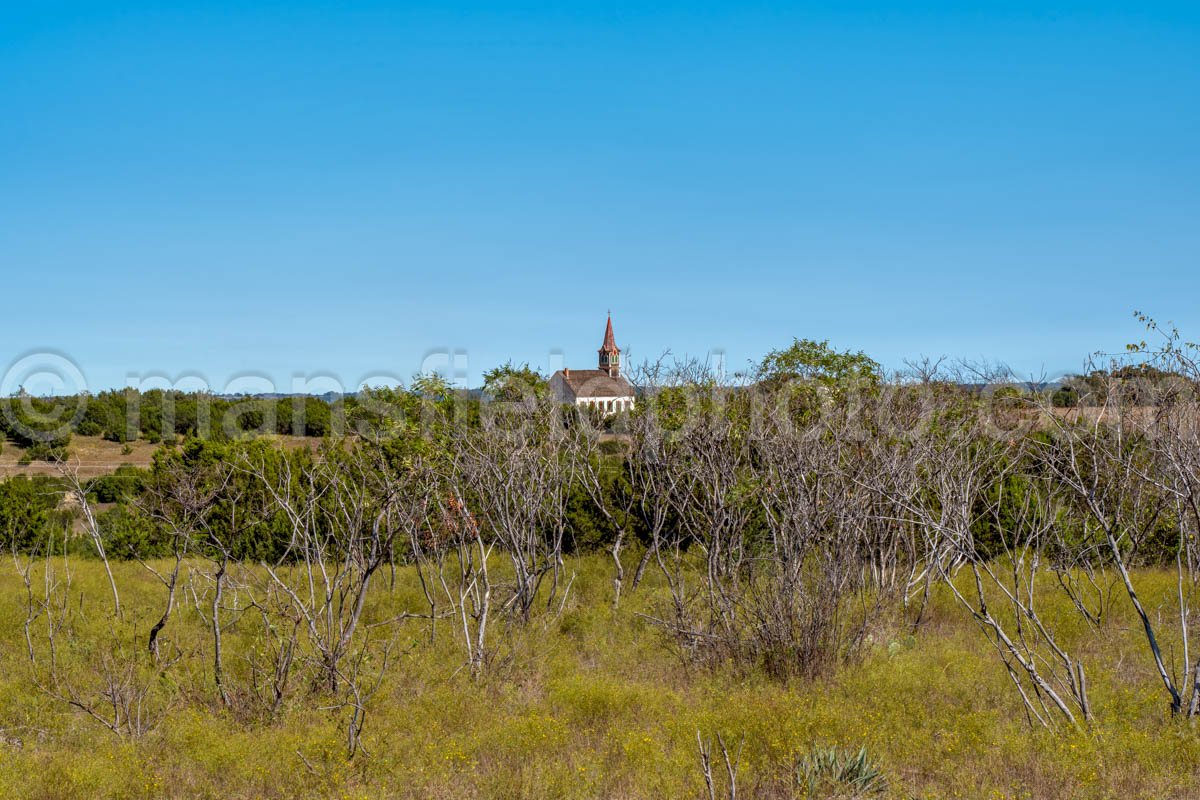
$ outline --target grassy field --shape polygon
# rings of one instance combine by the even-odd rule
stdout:
[[[108,474],[124,463],[143,468],[149,465],[158,446],[141,439],[126,445],[96,437],[73,436],[69,450],[71,461],[79,467],[80,478],[88,478]],[[54,464],[42,461],[20,464],[25,449],[10,441],[4,441],[0,456],[0,479],[21,475],[55,475],[59,474]]]
[[[501,650],[485,678],[474,682],[460,666],[464,658],[447,622],[431,645],[425,620],[403,622],[396,656],[368,710],[362,754],[346,759],[344,710],[321,709],[319,698],[296,695],[272,722],[227,711],[214,699],[206,628],[190,598],[181,603],[165,634],[185,657],[162,677],[151,680],[145,706],[161,721],[143,737],[123,739],[35,686],[46,679],[47,649],[37,643],[38,664],[31,664],[23,634],[25,591],[10,564],[0,593],[0,796],[32,798],[163,797],[244,798],[697,798],[704,797],[696,734],[744,743],[738,772],[739,798],[802,797],[789,778],[796,759],[818,744],[867,749],[890,779],[890,797],[934,798],[1200,798],[1200,733],[1171,719],[1136,626],[1121,596],[1103,631],[1077,643],[1089,662],[1096,722],[1091,731],[1051,733],[1027,727],[1009,680],[974,625],[946,596],[937,595],[924,625],[911,636],[900,619],[875,633],[869,656],[823,680],[780,685],[753,673],[690,668],[674,655],[659,631],[636,614],[661,602],[662,590],[652,581],[612,610],[607,560],[597,556],[570,559],[567,566],[576,576],[567,604],[525,626],[496,631]],[[163,586],[139,564],[116,564],[126,610],[124,623],[110,623],[108,586],[98,562],[73,562],[72,602],[82,610],[73,636],[58,643],[57,659],[64,672],[85,683],[115,651],[146,667],[145,634],[162,609]],[[400,571],[394,591],[381,587],[368,614],[379,620],[422,604],[413,573]],[[1168,613],[1172,583],[1166,575],[1141,574],[1147,603]],[[227,635],[227,664],[235,679],[243,647],[235,625]],[[1060,625],[1074,624],[1064,608]]]
[[[80,478],[92,478],[112,473],[118,467],[124,464],[146,469],[152,463],[153,455],[161,446],[141,439],[125,444],[106,440],[98,436],[84,436],[74,435],[68,448],[68,460],[71,465],[78,468]],[[55,464],[43,461],[36,461],[26,464],[19,463],[26,450],[13,442],[5,440],[0,449],[0,480],[14,476],[24,475],[29,476],[40,475],[55,476],[60,474]],[[307,437],[273,435],[264,437],[290,448],[315,447],[319,440]]]

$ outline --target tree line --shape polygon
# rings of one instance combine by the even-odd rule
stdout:
[[[42,397],[23,393],[0,399],[0,444],[6,438],[26,450],[26,461],[61,459],[68,454],[72,435],[99,437],[121,444],[139,440],[170,445],[192,437],[208,441],[228,441],[256,435],[282,435],[317,438],[355,435],[384,418],[411,412],[416,397],[454,398],[460,418],[476,419],[481,401],[512,401],[528,394],[544,400],[549,387],[545,376],[528,366],[509,362],[485,372],[481,393],[453,389],[438,375],[419,375],[406,390],[370,389],[342,396],[231,397],[202,392],[157,389],[144,391],[131,388],[70,396]],[[1093,407],[1102,401],[1105,385],[1118,380],[1135,403],[1148,402],[1166,383],[1186,381],[1186,376],[1161,365],[1143,363],[1113,364],[1068,377],[1051,389],[1017,381],[1001,367],[989,365],[960,365],[945,388],[975,395],[985,389],[1002,397],[1040,399],[1060,408]],[[769,353],[749,374],[763,389],[786,379],[824,387],[883,375],[879,365],[863,353],[839,353],[825,341],[797,340],[789,347]],[[911,365],[910,377],[935,366],[928,361]]]

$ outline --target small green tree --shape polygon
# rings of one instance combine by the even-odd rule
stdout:
[[[25,551],[32,549],[44,536],[59,496],[49,479],[41,477],[31,478],[20,476],[0,482],[0,546],[6,550],[15,549]]]
[[[516,366],[510,361],[484,373],[484,393],[494,399],[501,401],[516,401],[532,395],[535,399],[542,399],[548,394],[548,380],[538,371],[530,367],[527,363]]]
[[[877,385],[882,379],[882,367],[862,351],[839,351],[832,347],[827,340],[794,339],[792,345],[785,349],[770,351],[755,369],[755,379],[771,386],[778,386],[795,381],[812,382],[832,389],[847,388],[852,386]]]

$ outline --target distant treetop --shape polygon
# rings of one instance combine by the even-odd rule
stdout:
[[[882,380],[882,367],[862,351],[839,351],[830,346],[828,340],[795,339],[789,348],[769,352],[755,369],[755,376],[758,381],[774,384],[796,381],[814,382],[831,388],[863,383],[876,384]]]

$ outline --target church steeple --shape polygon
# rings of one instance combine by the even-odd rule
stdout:
[[[620,369],[620,351],[615,342],[610,312],[607,322],[602,346],[599,350],[599,369],[608,373],[609,377],[618,377]]]

